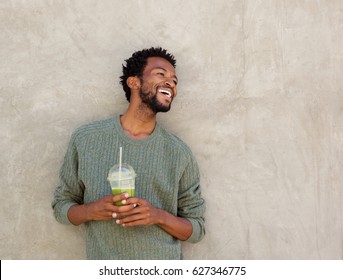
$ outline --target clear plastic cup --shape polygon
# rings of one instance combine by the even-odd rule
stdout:
[[[129,165],[124,163],[124,164],[119,165],[119,164],[114,165],[110,170],[108,176],[108,180],[110,183],[113,195],[117,195],[126,192],[129,194],[129,197],[134,197],[135,195],[135,180],[136,174],[133,168]],[[121,201],[117,201],[119,202],[115,202],[115,205],[120,206],[122,205]]]

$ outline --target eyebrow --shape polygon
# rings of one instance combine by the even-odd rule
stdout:
[[[167,72],[168,72],[165,68],[161,67],[157,67],[154,69],[159,69],[164,71]],[[174,77],[178,83],[178,79],[176,75],[171,76]]]

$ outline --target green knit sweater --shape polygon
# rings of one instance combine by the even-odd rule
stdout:
[[[201,240],[205,233],[204,224],[204,217],[205,205],[201,195],[198,166],[188,146],[175,136],[169,133],[157,124],[153,132],[149,137],[142,140],[134,140],[126,136],[121,126],[119,116],[112,119],[94,122],[79,128],[73,133],[60,173],[60,183],[55,192],[52,205],[56,219],[63,224],[71,224],[67,217],[67,212],[72,205],[92,202],[112,193],[107,177],[109,169],[119,161],[119,147],[123,147],[123,162],[131,165],[137,174],[136,181],[136,196],[147,200],[156,207],[166,210],[174,215],[186,218],[191,222],[193,229],[192,234],[187,241],[195,243]],[[86,254],[88,259],[182,259],[181,242],[157,226],[141,226],[126,228],[116,224],[114,219],[105,221],[93,221],[85,223],[86,233]]]

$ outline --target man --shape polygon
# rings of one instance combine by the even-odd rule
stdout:
[[[198,165],[189,148],[180,139],[164,130],[156,121],[156,113],[169,111],[172,103],[177,94],[177,77],[175,71],[176,62],[173,55],[161,48],[151,48],[135,52],[126,62],[121,80],[129,105],[126,113],[108,120],[98,121],[81,127],[73,133],[60,173],[60,184],[56,189],[52,205],[56,219],[61,223],[78,225],[86,224],[86,253],[88,259],[183,259],[180,241],[199,242],[205,234],[204,223],[204,201],[201,196]],[[107,178],[109,169],[118,162],[119,147],[123,147],[123,161],[133,167],[136,173],[136,197],[128,197],[128,193],[113,196]],[[118,201],[122,201],[122,206],[113,205]]]

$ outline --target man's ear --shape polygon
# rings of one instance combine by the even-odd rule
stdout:
[[[127,84],[130,89],[139,89],[141,85],[140,80],[138,77],[134,76],[130,76],[130,78],[129,76],[126,82]]]

